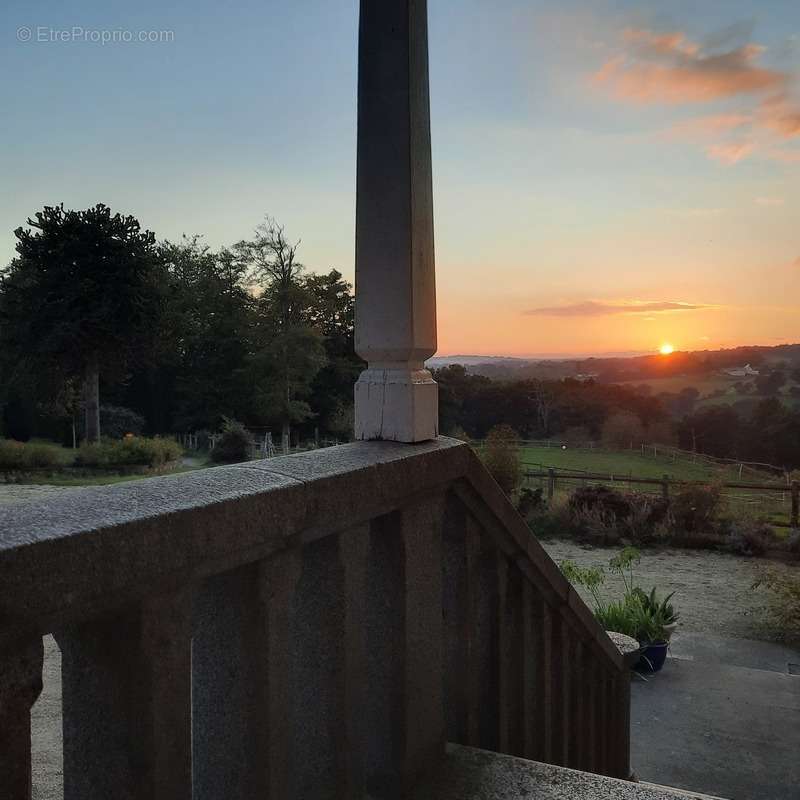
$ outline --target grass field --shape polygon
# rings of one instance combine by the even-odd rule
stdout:
[[[563,450],[558,447],[524,446],[521,450],[521,457],[524,465],[533,469],[539,468],[546,469],[552,467],[562,470],[574,470],[601,473],[623,477],[630,475],[647,478],[660,478],[666,475],[675,480],[698,480],[702,481],[738,479],[738,470],[734,467],[717,468],[706,464],[660,457],[644,456],[638,451],[611,451],[599,449],[588,449],[570,448]],[[769,476],[765,476],[765,480],[769,480]]]

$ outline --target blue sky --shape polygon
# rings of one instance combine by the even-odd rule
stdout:
[[[794,133],[800,53],[800,6],[795,2],[553,2],[429,0],[433,147],[441,352],[536,353],[648,350],[667,340],[687,349],[798,339],[800,124]],[[291,236],[302,237],[302,258],[311,268],[353,272],[357,2],[282,2],[79,3],[5,2],[0,12],[0,102],[5,112],[0,133],[0,261],[13,257],[13,229],[45,203],[84,207],[101,201],[135,216],[161,238],[201,232],[214,247],[246,237],[267,212],[282,220]],[[74,25],[89,31],[171,31],[173,40],[153,43],[52,42],[49,29],[71,31]],[[17,41],[20,26],[31,28],[33,41]]]

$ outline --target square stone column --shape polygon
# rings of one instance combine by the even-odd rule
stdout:
[[[357,439],[385,439],[407,442],[425,441],[438,436],[438,388],[423,362],[437,351],[436,316],[426,0],[361,0],[359,43],[357,205],[356,236],[356,316],[355,349],[369,364],[355,386],[355,431]]]

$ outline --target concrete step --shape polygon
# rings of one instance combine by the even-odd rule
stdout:
[[[628,782],[459,745],[448,745],[445,759],[439,770],[411,794],[412,800],[689,800],[711,800],[709,796],[650,784]]]

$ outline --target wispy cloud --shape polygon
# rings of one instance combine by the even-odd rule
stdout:
[[[767,207],[773,207],[782,206],[784,203],[784,199],[780,197],[765,196],[755,197],[754,201],[757,205]]]
[[[740,110],[722,114],[709,114],[676,123],[664,134],[669,138],[710,139],[714,142],[706,147],[707,156],[724,164],[733,165],[756,152],[774,160],[794,161],[793,151],[774,153],[770,147],[763,147],[765,137],[784,142],[800,137],[800,102],[793,94],[794,74],[762,64],[763,47],[741,38],[751,36],[752,23],[736,23],[699,44],[680,31],[661,33],[649,29],[627,28],[622,32],[618,48],[592,76],[591,84],[620,101],[636,104],[695,105],[733,99],[742,106]]]
[[[736,164],[752,152],[754,145],[752,142],[726,142],[710,145],[707,149],[708,156],[713,159],[725,164]]]
[[[626,314],[649,314],[698,310],[710,307],[708,305],[676,301],[650,301],[632,300],[613,303],[597,301],[588,301],[560,306],[536,308],[525,311],[524,315],[537,316],[576,317],[590,317]]]

